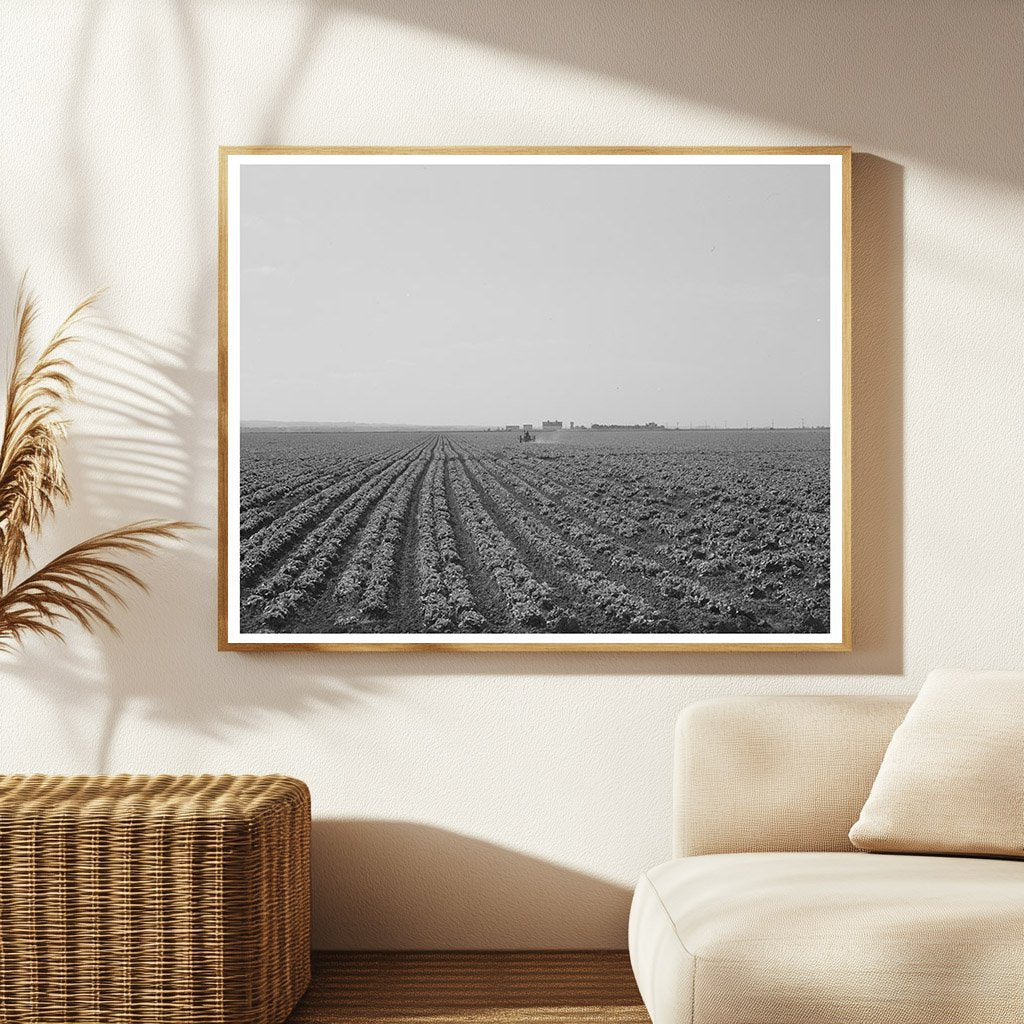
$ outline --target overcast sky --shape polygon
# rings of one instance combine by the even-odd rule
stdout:
[[[352,421],[455,425],[563,421],[800,425],[828,423],[828,169],[824,166],[324,166],[244,165],[241,170],[241,415],[244,420]]]

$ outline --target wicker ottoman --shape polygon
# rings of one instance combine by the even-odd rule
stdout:
[[[276,1024],[286,1019],[310,979],[310,801],[305,784],[282,776],[84,777],[0,776],[0,1022],[7,1024],[157,1024]]]

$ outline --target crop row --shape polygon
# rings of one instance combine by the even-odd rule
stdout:
[[[322,469],[314,459],[313,464],[300,469],[294,466],[287,467],[270,483],[264,483],[273,467],[268,465],[252,466],[242,470],[240,508],[243,514],[253,509],[263,508],[280,498],[290,496],[297,489],[322,478]]]
[[[547,522],[554,523],[564,537],[593,555],[602,557],[615,571],[634,575],[647,589],[654,588],[661,598],[671,598],[676,606],[685,606],[716,614],[720,609],[711,593],[700,582],[680,577],[658,560],[644,555],[637,548],[623,543],[617,536],[606,534],[592,525],[592,517],[579,515],[580,504],[575,495],[563,505],[553,500],[536,485],[529,482],[529,474],[521,470],[511,471],[506,465],[483,462],[482,467],[500,486],[515,492],[526,506],[532,509]],[[526,530],[528,523],[523,523],[526,536],[547,528],[541,522]],[[473,461],[477,464],[477,454],[467,447]]]
[[[240,515],[240,536],[243,541],[274,522],[278,518],[300,502],[325,488],[323,469],[317,469],[309,474],[285,482],[284,484],[266,488],[264,500],[242,511]],[[282,508],[281,498],[286,498],[287,506]]]
[[[382,458],[351,468],[338,480],[303,500],[284,514],[278,515],[267,527],[250,537],[245,547],[240,568],[241,583],[248,584],[262,576],[266,571],[297,539],[301,538],[342,500],[390,470],[395,464],[395,454],[388,454]]]
[[[481,502],[467,476],[461,461],[450,459],[446,462],[450,469],[449,478],[453,493],[457,499],[461,523],[481,562],[490,573],[502,596],[512,621],[521,628],[555,631],[563,614],[555,607],[555,596],[550,586],[538,580],[521,560],[515,547],[497,526]]]
[[[500,512],[503,520],[519,539],[520,543],[530,548],[541,563],[562,574],[583,599],[584,607],[596,609],[611,625],[625,632],[648,632],[656,630],[659,626],[657,613],[644,599],[606,576],[581,549],[569,543],[535,514],[527,510],[513,495],[503,480],[480,462],[469,458],[465,464],[470,477]]]
[[[477,611],[459,555],[446,493],[446,442],[442,441],[439,455],[431,461],[420,495],[416,516],[417,527],[416,570],[423,623],[427,632],[445,633],[457,630],[463,632],[480,631],[485,625],[484,619]]]
[[[365,482],[326,515],[316,527],[308,531],[275,572],[252,590],[242,606],[264,627],[278,624],[288,617],[301,603],[317,594],[361,522],[402,475],[415,464],[423,452],[424,446],[420,445],[389,464]]]
[[[523,455],[507,449],[487,453],[486,462],[528,502],[532,502],[572,540],[608,559],[616,570],[639,573],[682,611],[686,604],[725,620],[710,624],[717,630],[772,628],[771,616],[797,621],[801,628],[819,628],[827,620],[828,564],[828,473],[814,472],[819,453],[800,451],[770,454],[693,452],[669,459],[664,453],[632,453],[629,457],[576,451]]]
[[[336,465],[338,460],[333,457],[327,462],[325,455],[342,454],[349,462],[372,461],[381,457],[389,451],[398,452],[393,435],[344,441],[338,446],[335,440],[346,435],[310,435],[297,433],[285,435],[259,431],[247,433],[243,431],[240,458],[240,510],[245,511],[288,496],[293,488],[323,475],[325,464]],[[329,438],[325,447],[324,438]]]
[[[541,507],[554,510],[561,502],[569,503],[575,515],[584,515],[596,526],[625,538],[633,537],[638,531],[635,519],[621,514],[616,504],[609,504],[607,494],[602,501],[592,498],[585,492],[583,484],[590,482],[590,478],[582,468],[564,459],[545,457],[529,459],[499,458],[479,451],[479,456],[493,462],[500,476],[513,475],[530,484],[536,489]],[[539,467],[547,468],[552,463],[559,471],[559,479],[554,479]]]
[[[382,447],[378,450],[352,457],[346,461],[343,472],[339,475],[333,462],[325,466],[322,456],[305,456],[301,468],[280,464],[282,460],[271,460],[257,472],[250,468],[251,481],[242,485],[247,498],[240,506],[240,536],[244,541],[270,525],[278,518],[285,516],[303,500],[313,496],[327,486],[351,478],[366,466],[400,453],[404,449]],[[267,485],[259,481],[276,476],[275,482]],[[252,543],[259,543],[258,536]]]
[[[424,456],[419,454],[378,501],[360,535],[359,540],[333,590],[335,605],[335,626],[339,629],[349,631],[365,617],[378,618],[386,615],[400,547],[415,487],[422,476],[433,454],[433,449]]]

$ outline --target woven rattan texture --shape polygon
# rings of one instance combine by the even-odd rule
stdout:
[[[284,1020],[309,983],[310,971],[310,796],[304,783],[282,776],[150,776],[70,777],[0,776],[0,1023],[11,1024],[275,1024]]]

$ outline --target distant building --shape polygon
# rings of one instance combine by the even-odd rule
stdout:
[[[550,421],[543,421],[542,428],[544,430],[559,430],[563,429],[563,425],[562,421],[556,420],[552,420]]]
[[[511,425],[506,425],[504,429],[510,432],[518,432],[521,428],[517,425],[513,424]]]
[[[522,426],[522,430],[525,432],[529,432],[533,430],[533,423],[524,423]]]
[[[665,430],[664,426],[652,421],[642,424],[607,424],[595,423],[591,425],[591,429],[596,430]]]

